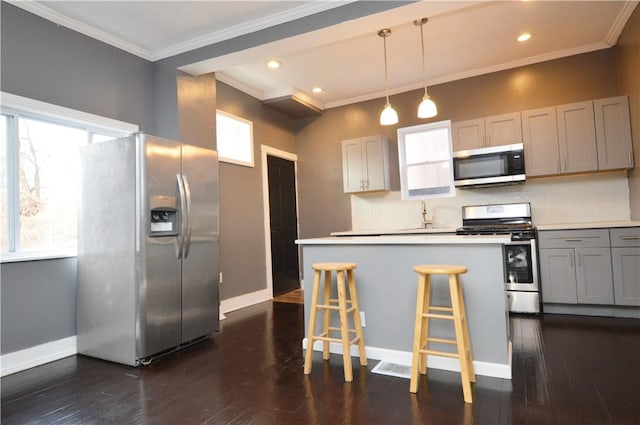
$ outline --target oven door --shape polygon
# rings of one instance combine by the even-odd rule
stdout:
[[[514,241],[504,245],[503,247],[504,277],[506,285],[506,289],[512,291],[539,291],[537,259],[536,247],[535,240],[528,241]]]

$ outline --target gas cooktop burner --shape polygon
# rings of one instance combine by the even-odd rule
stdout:
[[[476,232],[504,232],[525,231],[532,230],[533,226],[530,224],[524,224],[521,223],[517,224],[490,224],[482,225],[480,224],[468,226],[463,226],[457,230],[463,231]]]
[[[463,207],[462,213],[463,217],[462,227],[457,229],[456,233],[460,235],[468,235],[511,234],[512,238],[521,239],[530,239],[535,237],[535,229],[532,224],[531,215],[530,204],[526,203],[518,204],[500,204],[472,206]]]

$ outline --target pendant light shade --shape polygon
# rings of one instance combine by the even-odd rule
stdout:
[[[419,105],[417,114],[419,118],[430,118],[436,116],[438,112],[435,102],[431,100],[429,96],[425,94],[420,104]]]
[[[380,125],[390,125],[397,124],[399,120],[397,113],[389,103],[387,103],[380,116]]]
[[[417,114],[419,118],[430,118],[436,116],[438,112],[435,102],[431,100],[427,92],[426,75],[425,54],[423,30],[423,25],[428,22],[428,18],[422,18],[414,21],[414,24],[420,27],[421,42],[422,64],[423,81],[424,89],[424,93],[423,98],[418,108]]]
[[[388,88],[388,72],[387,65],[386,42],[386,38],[391,35],[391,29],[381,29],[378,33],[379,36],[383,38],[384,57],[385,77],[385,89],[386,103],[384,108],[380,116],[380,125],[392,125],[398,123],[398,116],[396,111],[394,110],[389,101]]]

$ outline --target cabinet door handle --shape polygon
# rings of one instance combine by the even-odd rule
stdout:
[[[630,150],[628,153],[628,165],[633,165],[633,160],[632,153]]]
[[[487,147],[491,146],[491,135],[489,132],[486,136],[486,145]]]
[[[581,256],[580,252],[577,253],[578,257],[577,266],[580,267],[581,267]]]
[[[624,240],[640,240],[640,236],[622,236],[621,239]]]
[[[563,171],[567,171],[566,157],[565,159],[564,157],[562,161],[563,165]]]
[[[569,238],[564,240],[567,242],[582,242],[582,239],[574,238]]]
[[[562,171],[561,169],[560,162],[560,158],[558,158],[557,161],[557,170],[558,172]]]
[[[570,258],[569,256],[570,262],[570,267],[573,268],[574,268],[574,253],[571,253]]]

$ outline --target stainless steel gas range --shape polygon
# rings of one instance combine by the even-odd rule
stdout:
[[[503,271],[509,311],[524,313],[540,313],[538,258],[536,239],[536,231],[532,221],[530,203],[512,203],[504,204],[462,206],[462,227],[457,229],[456,233],[462,235],[508,234],[511,238],[511,242],[504,245],[503,250]]]

